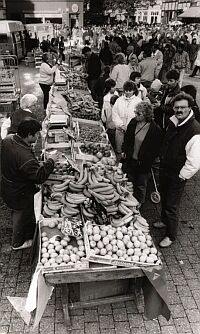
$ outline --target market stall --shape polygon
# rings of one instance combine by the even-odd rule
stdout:
[[[105,130],[100,121],[93,118],[97,110],[96,104],[90,105],[89,113],[85,113],[85,119],[73,117],[73,103],[77,103],[76,107],[77,113],[81,114],[88,105],[88,100],[82,94],[79,103],[72,98],[81,92],[54,86],[51,91],[49,104],[47,110],[47,116],[43,123],[43,153],[50,152],[55,149],[59,151],[59,158],[51,175],[43,187],[42,194],[41,213],[38,222],[37,248],[39,252],[35,280],[40,276],[38,282],[35,325],[39,322],[54,286],[61,283],[64,316],[66,325],[70,327],[69,309],[87,306],[131,300],[138,294],[139,288],[143,290],[145,303],[145,314],[150,320],[161,314],[169,321],[170,313],[167,304],[167,295],[161,260],[149,231],[149,223],[140,214],[137,201],[133,195],[133,187],[117,162]]]

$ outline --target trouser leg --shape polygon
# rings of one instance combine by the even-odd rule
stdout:
[[[185,73],[185,69],[183,69],[180,71],[179,78],[179,85],[181,89],[182,85]]]
[[[145,203],[147,187],[149,175],[149,173],[141,173],[138,169],[135,174],[135,178],[133,183],[134,189],[134,195],[138,201],[139,203],[143,204]]]
[[[200,68],[200,67],[196,65],[193,70],[192,75],[191,73],[191,77],[195,76]]]
[[[34,234],[35,228],[35,222],[34,207],[34,203],[32,202],[23,209],[21,210],[12,210],[11,214],[11,218],[13,226],[12,246],[14,247],[18,247],[22,245],[26,240],[32,239]]]
[[[46,110],[49,100],[49,92],[51,88],[51,87],[50,85],[40,84],[40,86],[43,92],[44,98],[44,103],[43,101],[44,109],[45,110]]]
[[[160,188],[161,192],[161,199],[162,209],[161,216],[163,221],[166,225],[166,234],[171,240],[175,240],[177,235],[178,221],[179,210],[180,202],[184,189],[186,181],[181,181],[178,176],[172,175],[168,173],[163,173],[162,177],[161,178]]]
[[[95,91],[95,87],[97,80],[98,79],[92,79],[94,80],[89,80],[88,82],[88,86],[91,92],[92,97],[95,102],[97,99],[96,92]]]

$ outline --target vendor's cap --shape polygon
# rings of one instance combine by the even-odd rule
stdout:
[[[157,92],[161,89],[162,85],[162,83],[159,79],[155,79],[152,83],[150,87],[151,91]]]

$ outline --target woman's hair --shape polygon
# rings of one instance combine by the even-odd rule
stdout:
[[[110,89],[115,87],[116,86],[116,82],[112,79],[107,79],[106,81],[105,79],[105,84],[104,95],[106,95],[110,90]]]
[[[115,64],[124,64],[125,62],[125,55],[122,53],[117,53],[115,57]]]
[[[197,90],[195,86],[193,85],[186,85],[182,87],[181,90],[181,91],[186,93],[187,94],[191,95],[194,100],[196,100],[197,92]]]
[[[48,62],[48,53],[43,53],[42,58],[43,63],[44,62]]]
[[[146,102],[141,102],[136,106],[135,111],[137,115],[137,112],[143,113],[143,115],[145,119],[145,121],[149,123],[150,122],[154,119],[154,115],[153,108],[150,103]]]
[[[192,96],[184,92],[182,92],[178,94],[173,98],[172,102],[173,106],[175,102],[183,100],[187,100],[188,101],[188,105],[189,107],[193,107],[194,103],[194,100]]]
[[[179,78],[179,72],[176,70],[169,70],[166,75],[167,80],[173,79],[176,80],[180,79]]]
[[[29,108],[37,102],[38,100],[36,96],[32,94],[26,94],[21,98],[20,103],[20,107],[23,109]]]
[[[116,101],[116,100],[120,97],[116,95],[112,95],[110,99],[110,105],[113,106],[114,106],[114,105]]]
[[[130,78],[131,81],[135,82],[136,77],[137,78],[141,78],[141,73],[139,72],[135,72],[135,71],[131,73]]]
[[[133,81],[129,80],[130,81],[126,81],[123,86],[123,90],[124,92],[127,91],[133,91],[133,92],[137,97],[138,93],[138,89],[136,85]]]
[[[28,117],[21,121],[18,127],[17,134],[22,138],[26,138],[30,133],[33,137],[37,132],[42,130],[42,127],[40,123],[36,120],[30,117]]]

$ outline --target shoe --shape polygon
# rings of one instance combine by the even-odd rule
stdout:
[[[166,227],[166,226],[162,221],[158,221],[153,223],[153,227],[160,229]]]
[[[29,248],[32,246],[32,240],[28,240],[26,241],[20,246],[16,247],[12,247],[13,250],[19,250]]]
[[[169,237],[165,237],[159,244],[160,247],[165,248],[171,246],[171,245],[173,242]]]
[[[189,77],[194,77],[194,75],[189,75]]]

